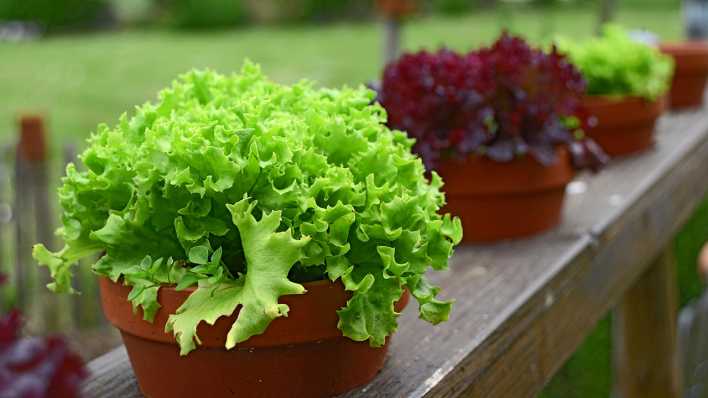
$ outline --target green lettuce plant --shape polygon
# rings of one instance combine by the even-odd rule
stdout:
[[[626,30],[617,25],[606,25],[601,36],[582,41],[574,41],[563,38],[557,39],[557,44],[560,50],[568,55],[570,59],[582,73],[587,82],[587,94],[592,95],[623,96],[638,96],[649,100],[653,100],[666,93],[670,86],[674,66],[671,57],[664,55],[656,48],[633,39]]]
[[[424,274],[428,269],[443,270],[462,234],[459,219],[437,214],[444,201],[441,179],[434,173],[427,180],[421,160],[411,153],[413,141],[400,132],[387,129],[384,108],[371,102],[375,94],[365,88],[315,89],[308,81],[285,87],[267,80],[258,67],[247,62],[239,74],[225,76],[209,71],[194,71],[181,76],[153,102],[138,107],[132,117],[123,115],[115,128],[100,125],[80,158],[86,167],[82,172],[71,163],[59,191],[64,223],[58,232],[66,246],[56,253],[36,244],[34,259],[48,267],[54,280],[48,287],[56,292],[71,292],[72,266],[80,259],[104,253],[93,267],[94,272],[133,287],[128,298],[135,309],[142,308],[144,319],[151,322],[160,306],[156,295],[162,286],[175,284],[177,290],[197,287],[175,314],[171,314],[165,329],[174,334],[183,355],[197,347],[197,325],[203,321],[210,324],[240,308],[239,314],[226,339],[227,349],[265,331],[272,319],[289,314],[287,305],[277,303],[280,296],[307,293],[301,282],[321,279],[340,280],[353,296],[339,312],[339,328],[348,338],[380,347],[397,326],[394,305],[406,287],[419,303],[420,318],[436,324],[447,319],[452,303],[436,298],[439,289],[427,283]]]

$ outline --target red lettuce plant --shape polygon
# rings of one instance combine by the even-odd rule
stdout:
[[[64,340],[56,335],[45,338],[35,337],[22,337],[20,332],[22,323],[19,311],[13,310],[9,314],[0,316],[0,397],[25,398],[72,398],[81,396],[80,389],[80,384],[87,374],[81,359],[69,350]],[[0,274],[0,285],[5,281],[5,277]]]
[[[414,150],[420,154],[429,168],[433,168],[438,160],[450,157],[464,157],[472,153],[483,154],[496,161],[511,161],[516,155],[529,154],[542,164],[549,165],[556,160],[554,146],[561,144],[567,145],[573,156],[574,165],[578,168],[597,167],[606,161],[606,156],[594,142],[584,137],[582,130],[588,118],[580,105],[585,89],[585,83],[578,70],[553,48],[549,53],[531,47],[522,39],[504,33],[492,46],[465,54],[460,54],[444,49],[432,54],[426,51],[405,55],[385,68],[378,99],[388,112],[388,122],[391,127],[405,131],[417,141]]]

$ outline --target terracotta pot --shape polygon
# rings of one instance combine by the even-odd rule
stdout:
[[[654,142],[654,129],[656,121],[665,109],[665,100],[648,101],[638,97],[623,97],[619,98],[598,96],[590,96],[583,99],[583,104],[591,115],[596,116],[596,125],[588,130],[587,134],[601,146],[609,156],[617,156],[631,154],[643,151],[651,147]]]
[[[158,299],[161,305],[153,324],[142,320],[142,310],[135,315],[127,298],[130,288],[101,277],[100,282],[102,304],[106,317],[120,330],[141,391],[149,398],[193,396],[214,397],[236,396],[245,397],[325,397],[339,394],[370,381],[383,366],[388,346],[373,348],[366,342],[355,342],[343,336],[337,328],[338,317],[336,310],[344,306],[350,295],[341,284],[324,281],[304,283],[307,294],[284,296],[279,301],[290,306],[289,316],[275,319],[263,334],[254,336],[231,350],[224,349],[226,335],[238,312],[230,317],[222,317],[212,326],[202,322],[197,329],[202,345],[184,357],[180,357],[178,347],[172,335],[164,333],[164,327],[169,315],[183,303],[190,291],[177,292],[172,287],[166,286],[160,289]],[[407,291],[395,307],[400,312],[408,302]]]
[[[443,188],[446,194],[447,205],[444,210],[460,217],[464,229],[463,242],[487,242],[527,236],[549,229],[560,222],[566,186],[572,179],[574,175],[569,153],[565,148],[558,147],[556,151],[558,160],[553,166],[545,167],[532,158],[528,156],[505,163],[496,162],[485,157],[473,156],[462,162],[451,160],[440,165],[438,171],[445,183]]]
[[[676,65],[670,94],[670,104],[672,109],[696,107],[700,106],[703,102],[703,98],[708,78],[708,42],[695,41],[697,42],[665,43],[660,45],[661,52],[673,56]]]

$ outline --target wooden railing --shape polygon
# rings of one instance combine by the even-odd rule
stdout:
[[[404,312],[399,321],[399,330],[393,338],[387,363],[375,380],[360,390],[349,393],[346,397],[530,397],[537,394],[607,312],[615,311],[614,331],[617,392],[625,398],[669,398],[682,396],[676,339],[676,286],[674,257],[670,248],[673,237],[708,191],[708,110],[663,116],[658,127],[656,148],[643,155],[616,161],[599,175],[579,175],[570,187],[563,224],[552,232],[530,239],[485,246],[468,246],[457,249],[449,272],[433,276],[434,282],[441,285],[446,295],[457,300],[450,322],[434,327],[418,320],[414,308]],[[92,376],[86,385],[87,396],[136,398],[139,394],[124,348],[120,347],[89,364]]]
[[[708,289],[702,296],[685,307],[681,312],[679,318],[679,347],[681,362],[681,368],[683,372],[683,382],[686,398],[708,398]],[[699,256],[698,269],[705,285],[708,285],[708,244],[707,242]],[[708,230],[708,224],[704,227]]]

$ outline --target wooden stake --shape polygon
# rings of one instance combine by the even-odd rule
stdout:
[[[384,21],[385,38],[384,53],[384,62],[387,64],[395,60],[398,56],[400,51],[401,29],[401,24],[399,19],[386,17]]]
[[[616,11],[616,0],[600,0],[600,9],[596,29],[596,34],[600,34],[604,25],[614,20],[614,18]]]
[[[377,9],[384,19],[384,61],[386,65],[398,57],[400,51],[401,31],[402,22],[404,18],[415,13],[419,5],[417,0],[377,0],[376,5]]]
[[[681,381],[677,353],[677,294],[676,263],[671,245],[659,257],[648,270],[625,294],[622,301],[615,310],[614,327],[614,355],[617,393],[624,398],[681,398]]]
[[[36,163],[43,163],[45,156],[45,136],[43,120],[39,116],[29,115],[20,118],[19,123],[20,127],[15,156],[15,169],[14,190],[15,194],[14,207],[14,217],[16,232],[16,268],[15,272],[16,278],[16,299],[18,307],[25,310],[30,306],[30,291],[33,287],[32,278],[33,273],[30,268],[33,264],[31,257],[32,235],[33,226],[32,221],[33,185]]]
[[[36,269],[31,254],[33,243],[39,241],[51,249],[53,238],[53,215],[49,202],[49,184],[45,125],[41,116],[28,115],[20,118],[20,135],[16,150],[15,189],[16,256],[18,303],[20,308],[30,307],[30,315],[34,326],[42,330],[56,330],[59,326],[58,321],[60,314],[54,298],[45,286],[51,279],[49,272],[46,268]],[[29,303],[30,295],[34,303]]]

